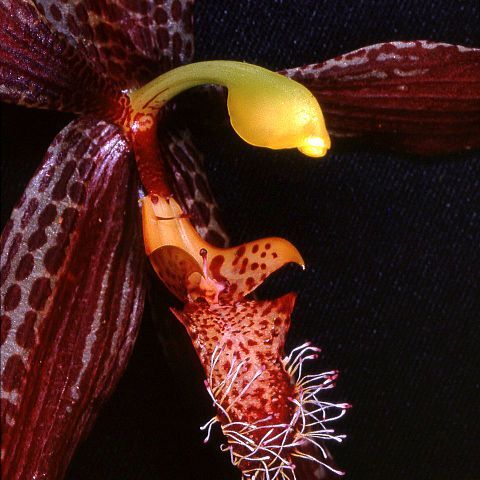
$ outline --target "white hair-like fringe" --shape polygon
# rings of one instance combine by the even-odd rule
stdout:
[[[204,443],[209,441],[212,427],[218,422],[228,443],[220,446],[221,450],[230,454],[231,463],[242,470],[243,480],[297,480],[293,458],[298,458],[315,463],[339,475],[344,475],[343,471],[334,468],[327,463],[328,455],[322,442],[328,440],[341,442],[346,436],[336,434],[329,424],[343,416],[350,407],[348,403],[335,404],[318,399],[320,392],[334,387],[334,382],[338,376],[338,371],[334,370],[318,374],[303,375],[303,363],[317,358],[320,349],[307,342],[291,351],[282,361],[285,370],[288,374],[294,387],[292,397],[287,399],[295,406],[290,423],[269,423],[272,418],[272,414],[253,423],[232,421],[229,411],[265,371],[264,367],[260,367],[238,395],[227,406],[221,406],[244,365],[251,359],[248,357],[240,361],[233,357],[228,373],[220,384],[213,388],[213,373],[224,349],[217,344],[212,354],[210,373],[205,385],[213,401],[214,405],[226,420],[221,422],[217,415],[211,418],[200,430],[208,430]],[[323,458],[316,458],[303,450],[309,444],[318,450]],[[255,441],[259,434],[263,434],[259,441]]]

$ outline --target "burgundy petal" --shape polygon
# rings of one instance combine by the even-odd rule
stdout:
[[[103,402],[113,389],[123,371],[135,340],[144,301],[144,255],[138,220],[136,197],[137,181],[128,146],[119,128],[104,122],[85,118],[73,122],[58,135],[50,147],[44,161],[12,215],[1,238],[2,326],[2,387],[1,391],[2,447],[2,467],[4,478],[15,479],[36,478],[60,479],[78,442],[93,420]]]
[[[63,34],[54,31],[33,3],[27,0],[3,0],[0,4],[0,66],[0,100],[25,106],[77,112],[90,111],[102,106],[112,98],[114,90],[113,84],[95,72],[95,66],[79,51],[74,48]]]
[[[193,0],[173,0],[166,2],[162,0],[112,0],[108,1],[74,0],[66,1],[52,0],[34,0],[51,24],[54,30],[62,32],[74,46],[86,54],[107,77],[114,78],[124,89],[142,84],[163,72],[191,60],[193,53]]]
[[[283,73],[305,84],[316,96],[324,111],[330,133],[334,136],[363,136],[374,142],[423,154],[433,154],[473,149],[480,146],[480,49],[423,41],[383,43],[366,47],[325,62],[288,70]]]
[[[203,156],[194,145],[189,131],[184,128],[163,128],[162,124],[159,133],[159,142],[162,158],[165,163],[171,178],[171,184],[175,198],[180,202],[182,209],[191,216],[191,221],[201,236],[208,242],[216,246],[222,247],[228,245],[228,237],[220,219],[218,207],[210,188],[204,167],[204,160]]]

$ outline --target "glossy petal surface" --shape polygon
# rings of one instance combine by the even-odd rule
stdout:
[[[194,299],[200,297],[217,302],[219,294],[223,300],[232,302],[241,299],[256,288],[272,273],[290,262],[304,266],[303,259],[297,249],[289,241],[276,237],[266,238],[254,241],[236,247],[219,248],[209,244],[202,239],[173,198],[167,199],[149,195],[142,200],[142,214],[145,249],[158,275],[170,290],[182,301],[187,301],[188,296]]]
[[[50,147],[44,160],[12,215],[2,236],[1,278],[2,286],[2,390],[2,467],[5,478],[13,479],[61,477],[80,438],[88,429],[98,410],[122,374],[134,342],[144,302],[144,255],[139,232],[136,193],[136,179],[129,149],[118,128],[105,122],[86,118],[73,122],[58,135]]]
[[[446,153],[480,147],[480,50],[454,45],[422,41],[384,43],[366,47],[325,62],[288,70],[284,73],[307,86],[316,96],[324,112],[329,130],[333,136],[346,137],[364,137],[372,142],[423,154]]]

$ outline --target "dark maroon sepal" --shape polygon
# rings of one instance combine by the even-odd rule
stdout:
[[[480,147],[480,49],[471,48],[427,41],[383,43],[366,47],[325,62],[292,69],[282,72],[307,86],[316,96],[324,112],[329,132],[335,137],[361,137],[375,144],[422,154],[437,154],[468,150]]]
[[[180,204],[201,236],[208,242],[216,246],[225,247],[229,240],[220,217],[219,209],[210,187],[205,170],[203,154],[196,147],[189,129],[176,124],[173,116],[168,123],[160,123],[158,133],[160,155],[170,178],[170,183],[175,198]]]
[[[70,43],[66,35],[60,31],[55,31],[33,2],[13,0],[3,0],[0,4],[0,86],[0,101],[31,107],[43,108],[75,112],[80,112],[115,109],[113,100],[116,83],[111,79],[107,80],[83,52]]]
[[[9,480],[39,478],[54,480],[62,477],[78,442],[88,429],[99,409],[123,373],[135,339],[144,303],[144,255],[140,232],[136,197],[137,179],[128,146],[119,128],[101,121],[85,118],[73,122],[58,135],[50,147],[43,162],[14,211],[1,237],[1,313],[2,371],[1,400],[3,477]]]

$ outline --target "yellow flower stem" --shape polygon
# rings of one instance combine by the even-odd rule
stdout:
[[[134,138],[148,144],[148,149],[134,141],[137,146],[136,150],[143,159],[159,153],[157,148],[152,148],[154,141],[154,127],[157,114],[168,101],[186,89],[205,84],[216,84],[228,88],[228,99],[227,104],[232,126],[241,138],[252,145],[276,149],[297,148],[308,156],[324,156],[330,145],[330,141],[321,110],[314,96],[305,87],[290,79],[261,67],[245,63],[232,61],[208,61],[194,63],[174,69],[158,77],[139,89],[129,94],[130,102],[133,111],[131,127]],[[150,167],[150,174],[154,173]]]
[[[159,76],[142,87],[130,94],[131,103],[134,111],[139,112],[148,110],[153,111],[160,109],[170,100],[183,91],[196,86],[207,84],[216,84],[228,87],[239,75],[240,70],[239,66],[246,65],[239,62],[221,61],[208,61],[204,62],[193,63],[183,66],[177,68]]]

